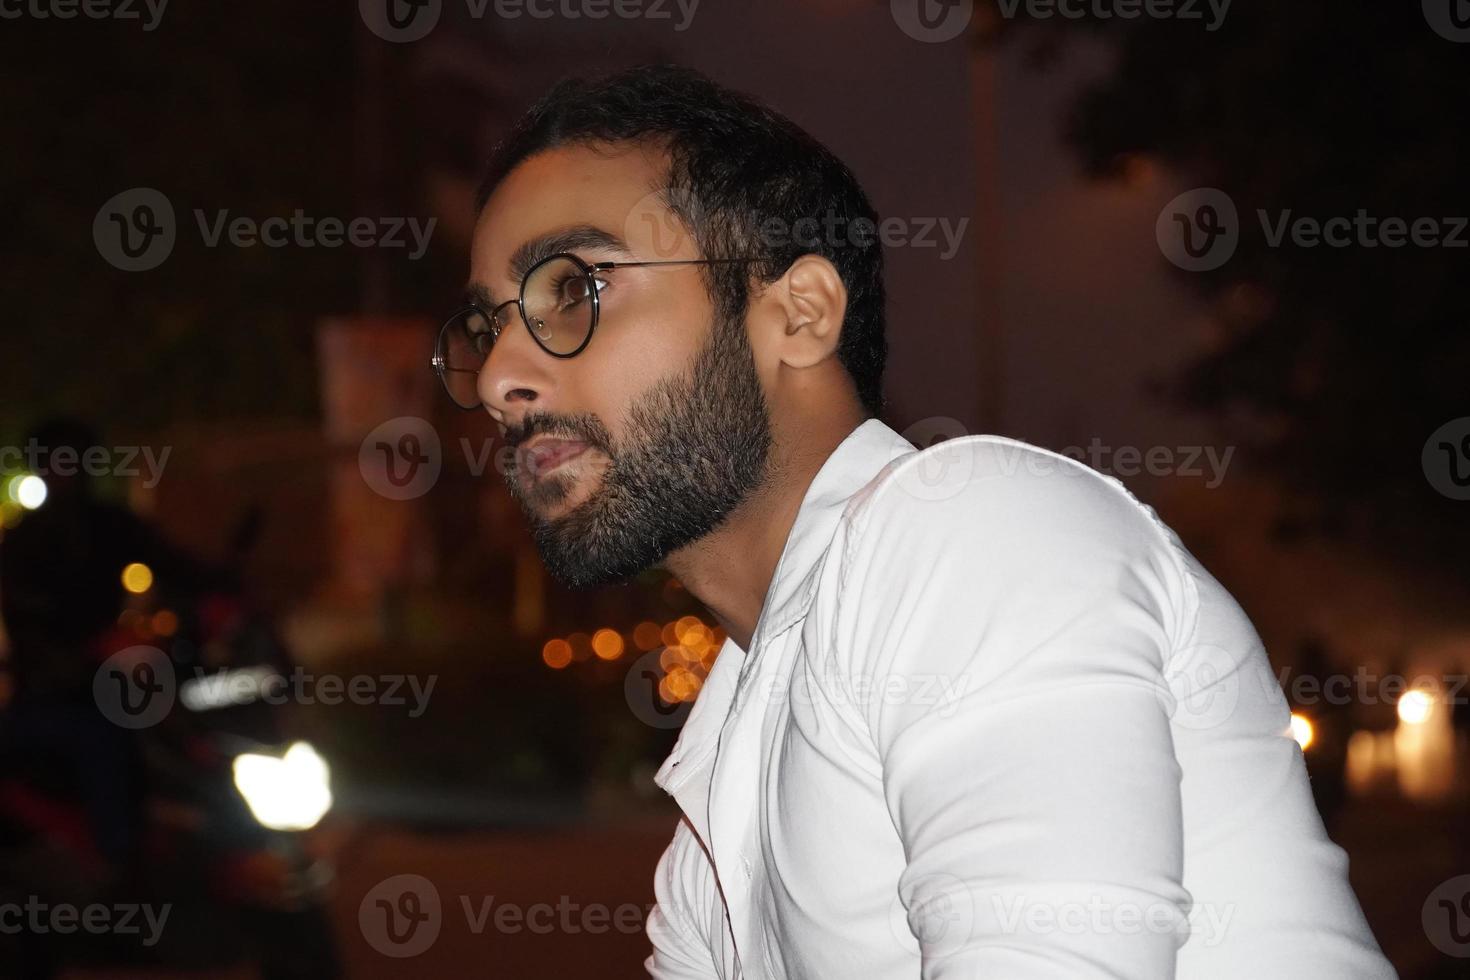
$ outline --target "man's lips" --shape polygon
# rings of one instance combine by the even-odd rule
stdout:
[[[538,478],[554,469],[561,464],[580,455],[589,448],[588,444],[580,441],[551,438],[541,438],[521,450],[521,455],[527,470],[531,476]]]

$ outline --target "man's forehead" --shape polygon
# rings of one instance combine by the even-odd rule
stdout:
[[[667,155],[661,146],[630,144],[569,144],[536,153],[512,169],[489,197],[476,224],[470,280],[485,292],[509,291],[527,268],[526,257],[547,255],[546,241],[567,245],[550,251],[593,250],[607,259],[686,257],[681,231],[669,234],[678,223],[663,198],[667,180]]]
[[[653,228],[667,223],[663,189],[667,175],[667,154],[661,149],[640,144],[573,144],[542,151],[527,158],[510,171],[490,195],[477,221],[472,258],[473,278],[481,283],[513,281],[517,255],[524,255],[531,244],[573,228],[599,229],[614,243],[627,243],[635,253]]]
[[[538,233],[553,225],[592,220],[595,215],[626,211],[634,202],[663,186],[667,163],[658,153],[634,144],[600,145],[574,144],[542,151],[527,158],[510,171],[490,196],[481,215],[481,223],[508,227],[542,219],[544,227],[528,233]]]

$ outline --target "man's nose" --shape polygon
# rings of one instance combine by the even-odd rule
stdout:
[[[554,390],[555,359],[536,344],[523,323],[513,322],[496,340],[477,378],[477,391],[492,415],[501,425],[514,424],[538,402],[537,408],[546,408],[545,402]]]

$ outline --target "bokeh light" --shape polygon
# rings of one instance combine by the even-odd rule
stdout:
[[[1406,725],[1419,725],[1425,723],[1431,715],[1433,709],[1434,699],[1431,693],[1425,690],[1416,688],[1406,692],[1400,699],[1397,706],[1397,713],[1400,720]]]
[[[643,621],[636,626],[633,632],[634,646],[643,651],[650,651],[662,645],[661,630],[659,625],[650,621]]]
[[[121,574],[121,582],[127,591],[134,594],[141,594],[148,591],[153,586],[154,576],[152,571],[146,564],[139,562],[133,562],[124,567]]]
[[[154,613],[150,623],[153,632],[162,637],[172,636],[178,629],[178,617],[172,610],[164,609]]]
[[[611,628],[604,628],[596,631],[591,638],[591,646],[595,655],[600,659],[609,661],[618,659],[624,651],[625,645],[621,634]]]
[[[1293,713],[1290,720],[1291,733],[1304,752],[1311,745],[1314,739],[1314,727],[1308,718],[1302,715]]]
[[[548,640],[542,649],[542,658],[546,665],[554,669],[562,669],[568,666],[572,661],[572,647],[566,640],[559,638]]]
[[[48,491],[46,483],[41,477],[31,474],[19,478],[12,483],[11,490],[15,501],[27,510],[34,510],[40,507],[46,500]]]

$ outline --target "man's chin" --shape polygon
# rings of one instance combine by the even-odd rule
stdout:
[[[618,561],[599,561],[595,550],[586,546],[584,542],[571,536],[574,532],[563,523],[537,520],[533,522],[532,531],[537,548],[548,574],[562,587],[572,590],[587,590],[605,586],[628,584],[646,569]]]
[[[524,478],[518,474],[510,484],[511,493],[531,520],[554,520],[565,516],[591,496],[584,486],[588,481],[587,474],[574,471],[567,467],[562,467],[556,472],[537,478],[532,477]]]

